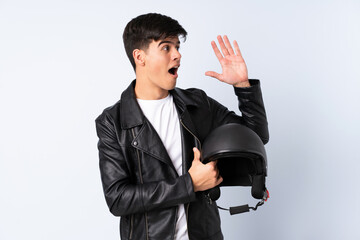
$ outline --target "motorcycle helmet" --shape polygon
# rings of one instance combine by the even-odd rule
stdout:
[[[251,186],[251,193],[254,198],[263,200],[254,208],[251,208],[246,205],[231,209],[234,211],[238,210],[243,212],[249,209],[256,210],[257,207],[263,204],[263,201],[266,201],[269,196],[268,192],[265,186],[265,179],[267,175],[267,160],[266,153],[263,142],[255,132],[249,128],[243,125],[234,123],[230,123],[221,126],[213,130],[206,138],[203,143],[201,151],[201,161],[205,164],[211,161],[217,160],[217,165],[219,172],[223,179],[223,182],[218,186]],[[218,187],[208,192],[208,195],[213,201],[220,197],[220,191]]]

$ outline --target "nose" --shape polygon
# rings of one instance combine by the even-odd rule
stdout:
[[[181,55],[179,51],[176,49],[174,49],[173,54],[172,56],[173,60],[180,60],[181,59]]]

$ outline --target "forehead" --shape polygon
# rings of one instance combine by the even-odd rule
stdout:
[[[180,45],[180,42],[178,37],[176,36],[172,36],[174,37],[167,37],[167,38],[156,41],[152,41],[158,46],[159,46],[163,44],[167,44]]]

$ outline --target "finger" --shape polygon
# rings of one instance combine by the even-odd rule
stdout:
[[[195,147],[193,148],[194,156],[194,161],[197,160],[195,161],[200,161],[200,151]]]
[[[240,50],[238,44],[236,40],[234,40],[233,44],[234,44],[236,55],[241,57],[242,60],[245,60],[243,58]]]
[[[213,71],[208,71],[204,73],[206,74],[204,75],[209,76],[215,78],[221,81],[222,81],[222,79],[221,74],[217,73]]]
[[[217,177],[216,184],[217,185],[219,185],[222,181],[223,183],[223,179],[220,175],[218,179]]]
[[[211,161],[206,164],[207,165],[212,166],[215,171],[217,171],[216,168],[216,162],[215,161]]]
[[[226,35],[224,36],[225,44],[226,45],[228,52],[229,50],[230,55],[235,55],[234,51],[227,36]]]
[[[214,40],[213,42],[212,40],[211,45],[215,54],[219,61],[221,61],[223,58],[223,56],[219,50]]]
[[[214,160],[212,161],[214,164],[214,170],[218,172],[217,161],[218,160]]]
[[[224,56],[226,57],[226,56],[230,55],[228,49],[227,49],[221,36],[219,35],[217,38],[219,42],[220,47]]]
[[[221,178],[220,173],[217,167],[216,167],[215,171],[216,169],[216,179],[220,178],[220,176]]]

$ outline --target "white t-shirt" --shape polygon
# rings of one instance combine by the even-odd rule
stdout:
[[[180,128],[179,120],[176,108],[172,97],[169,93],[168,96],[162,99],[156,100],[147,100],[137,99],[141,109],[146,117],[150,122],[157,132],[165,147],[169,156],[172,161],[175,168],[179,176],[183,174],[182,171],[182,148]],[[187,225],[184,204],[179,205],[177,224],[176,222],[176,240],[188,240]]]

